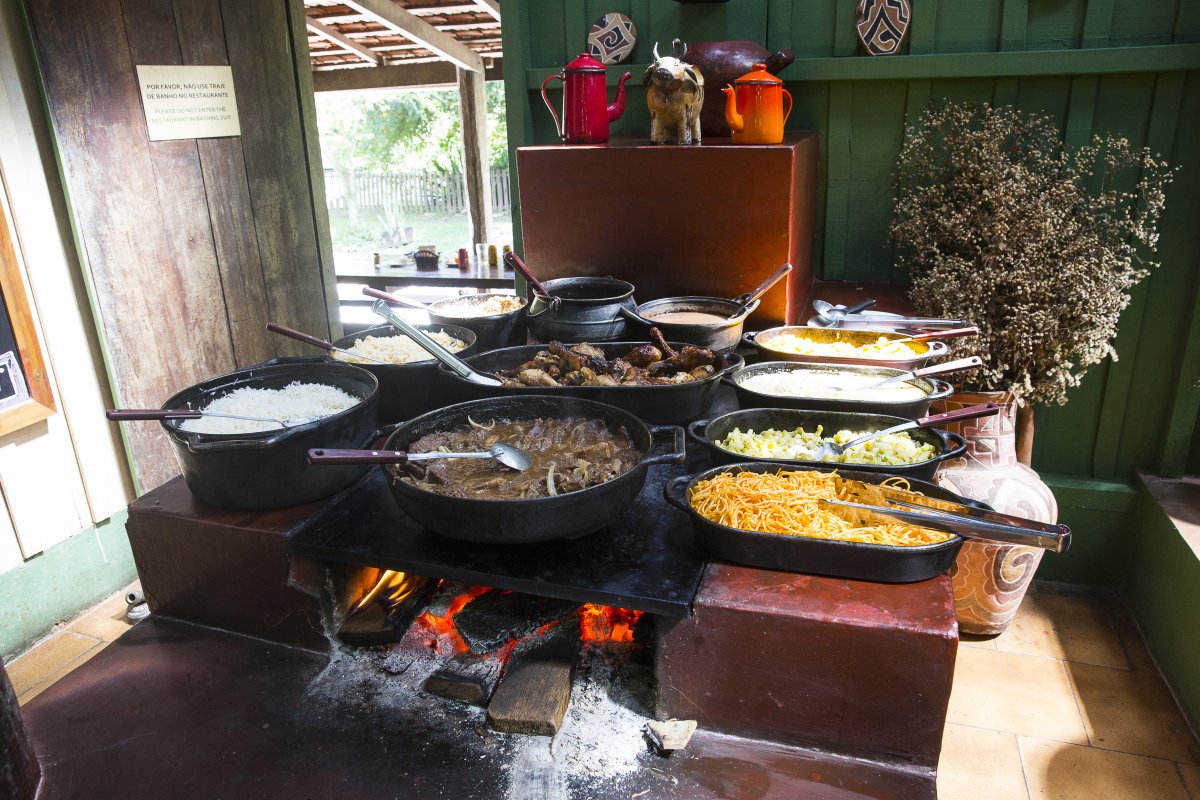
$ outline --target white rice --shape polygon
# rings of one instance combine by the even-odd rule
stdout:
[[[370,359],[375,359],[395,364],[403,364],[434,359],[428,352],[406,335],[399,334],[391,336],[368,336],[356,340],[354,346],[345,349],[354,356],[335,351],[333,354],[336,359],[351,363],[376,363]],[[442,330],[435,332],[426,332],[429,337],[452,352],[460,351],[466,347],[466,343],[448,334]],[[368,358],[360,358],[355,356],[365,356]]]
[[[460,318],[470,318],[503,314],[518,310],[524,306],[525,300],[516,296],[506,296],[494,295],[489,297],[482,303],[466,301],[466,300],[440,307],[439,313],[445,316]]]
[[[296,381],[281,389],[269,389],[242,387],[214,400],[200,411],[282,420],[286,425],[303,424],[313,418],[327,417],[352,407],[358,403],[359,399],[339,388],[324,384],[303,383]],[[201,433],[229,434],[279,430],[280,426],[274,423],[216,417],[202,417],[183,421],[180,426],[184,430]]]

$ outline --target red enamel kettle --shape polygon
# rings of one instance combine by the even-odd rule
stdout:
[[[546,77],[541,86],[542,98],[554,118],[556,130],[563,141],[569,144],[600,144],[609,140],[609,123],[620,117],[624,110],[625,100],[624,83],[632,76],[628,71],[619,80],[616,98],[610,106],[606,99],[605,65],[583,52],[579,57],[567,64],[560,73]],[[563,111],[561,121],[547,94],[547,86],[554,78],[564,82]]]

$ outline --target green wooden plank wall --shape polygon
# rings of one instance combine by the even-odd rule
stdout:
[[[1200,461],[1194,445],[1200,400],[1200,320],[1200,227],[1194,223],[1200,200],[1200,7],[1196,0],[978,0],[968,3],[915,0],[912,24],[904,55],[874,59],[857,53],[853,22],[856,0],[745,0],[693,5],[654,0],[504,0],[505,57],[512,145],[554,142],[552,123],[536,90],[542,80],[583,48],[589,23],[609,10],[629,14],[638,28],[638,44],[626,68],[634,73],[625,115],[614,125],[614,135],[645,135],[649,124],[640,79],[656,40],[664,51],[676,35],[687,41],[746,39],[795,50],[798,61],[782,73],[796,102],[788,127],[821,131],[822,153],[817,259],[823,278],[904,283],[907,277],[888,240],[894,161],[908,124],[930,103],[944,98],[1010,104],[1051,115],[1071,141],[1084,141],[1094,132],[1113,132],[1153,148],[1184,168],[1170,192],[1159,252],[1163,265],[1141,289],[1122,319],[1118,362],[1093,369],[1066,407],[1039,409],[1034,466],[1045,472],[1094,479],[1127,479],[1137,467],[1176,473]],[[624,69],[609,69],[610,86]]]

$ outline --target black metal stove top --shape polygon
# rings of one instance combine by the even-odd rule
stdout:
[[[664,465],[650,467],[641,493],[615,524],[578,539],[509,546],[470,543],[448,538],[419,527],[396,506],[381,469],[373,468],[363,480],[337,497],[309,521],[288,534],[289,547],[297,553],[326,560],[412,572],[416,574],[678,617],[688,616],[706,563],[704,555],[692,549],[693,530],[687,516],[663,502],[662,485],[671,478],[697,469],[699,462],[691,467]]]

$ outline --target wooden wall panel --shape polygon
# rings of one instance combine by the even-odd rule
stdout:
[[[293,55],[307,43],[294,40],[285,0],[257,0],[220,5],[192,0],[26,0],[32,32],[100,329],[117,401],[127,406],[155,406],[176,391],[204,379],[275,354],[311,352],[267,337],[261,329],[268,318],[324,336],[329,332],[326,283],[321,262]],[[149,142],[133,67],[138,64],[231,64],[243,136],[217,140]],[[165,439],[155,424],[128,425],[127,440],[139,489],[147,491],[179,471]]]

